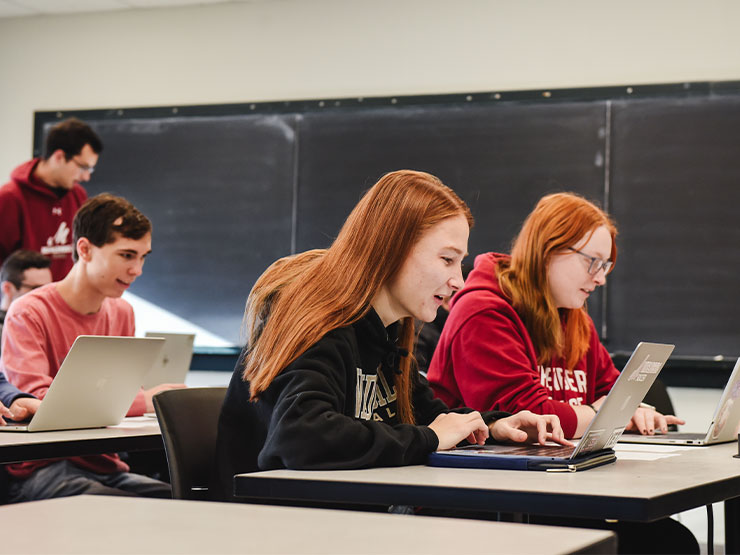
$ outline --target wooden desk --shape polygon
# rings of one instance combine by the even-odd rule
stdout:
[[[563,473],[441,468],[420,466],[340,471],[298,471],[280,470],[236,475],[235,480],[235,495],[258,500],[319,501],[342,503],[394,504],[471,510],[513,512],[557,516],[566,516],[648,522],[686,510],[716,502],[725,501],[726,549],[728,553],[740,553],[738,518],[740,514],[740,460],[732,457],[737,451],[737,443],[732,443],[705,448],[687,447],[677,451],[678,455],[654,461],[622,459],[613,464],[575,473]]]
[[[46,432],[0,432],[0,463],[8,463],[50,458],[88,455],[122,451],[134,451],[164,449],[159,427],[156,419],[145,417],[126,418],[120,425],[114,427],[79,430],[70,430]]]
[[[616,540],[612,532],[503,523],[427,517],[407,517],[377,513],[172,500],[94,496],[76,496],[0,507],[0,520],[3,524],[2,551],[12,553],[299,553],[305,554],[386,553],[423,553],[447,555],[475,548],[476,552],[508,554],[553,553],[616,553]]]

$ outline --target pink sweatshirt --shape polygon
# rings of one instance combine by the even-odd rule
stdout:
[[[81,335],[132,336],[135,330],[133,309],[124,299],[106,297],[98,313],[83,315],[73,310],[62,298],[54,282],[28,293],[11,304],[3,328],[0,368],[11,382],[24,392],[43,398],[75,339]],[[98,456],[76,457],[69,459],[79,466],[98,473],[109,473],[119,471],[128,471],[128,467],[115,453]],[[35,470],[54,461],[33,461],[8,466],[9,473],[18,478],[25,478]],[[139,391],[127,415],[136,416],[143,414],[146,406],[143,391]]]

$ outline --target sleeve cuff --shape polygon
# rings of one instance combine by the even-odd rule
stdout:
[[[511,413],[503,411],[485,411],[480,413],[486,425],[490,426],[490,424],[497,420],[511,416]]]
[[[439,441],[437,436],[435,432],[431,428],[427,426],[419,426],[420,429],[424,437],[426,443],[428,447],[428,453],[436,451],[439,445]]]

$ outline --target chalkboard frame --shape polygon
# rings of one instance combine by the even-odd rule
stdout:
[[[375,97],[343,97],[316,99],[194,105],[169,105],[154,107],[130,107],[95,109],[78,109],[34,111],[33,156],[40,156],[43,148],[43,130],[45,125],[71,117],[82,119],[114,119],[178,117],[284,113],[336,110],[351,108],[393,107],[481,103],[520,102],[548,102],[590,100],[609,100],[663,96],[685,97],[690,96],[704,96],[723,93],[740,93],[740,80],[734,81],[698,82],[575,88],[563,88],[461,93],[437,95],[406,95]]]

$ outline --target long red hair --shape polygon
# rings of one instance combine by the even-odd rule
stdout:
[[[350,214],[333,244],[325,252],[297,259],[283,268],[289,270],[287,276],[267,279],[260,278],[258,291],[252,290],[250,300],[257,294],[263,301],[247,303],[246,323],[264,323],[249,345],[243,376],[249,382],[252,399],[256,399],[281,371],[330,331],[352,324],[368,312],[372,301],[383,285],[393,280],[419,238],[431,227],[447,218],[464,215],[472,227],[473,218],[466,204],[437,178],[427,173],[408,170],[401,170],[384,175],[363,197]],[[414,419],[411,403],[411,379],[412,357],[401,357],[400,370],[395,382],[399,415],[402,422],[413,423]],[[414,326],[413,317],[402,318],[398,346],[413,352]],[[265,299],[269,299],[269,317],[264,321]],[[304,268],[294,273],[297,264]]]
[[[554,356],[563,357],[567,368],[572,369],[588,350],[590,335],[589,317],[586,308],[558,310],[552,297],[547,278],[547,271],[550,260],[556,254],[562,253],[591,235],[599,226],[606,226],[611,236],[611,251],[609,259],[616,263],[617,253],[616,241],[617,229],[611,218],[595,204],[574,193],[557,193],[543,197],[525,221],[521,230],[514,242],[510,260],[500,260],[497,270],[499,282],[526,326],[538,355],[538,364],[549,364]]]
[[[325,253],[327,249],[314,249],[301,253],[281,258],[271,264],[256,281],[247,299],[243,324],[247,345],[254,345],[261,334],[270,314],[272,305],[285,287],[290,284],[308,269],[310,265],[320,259]]]

